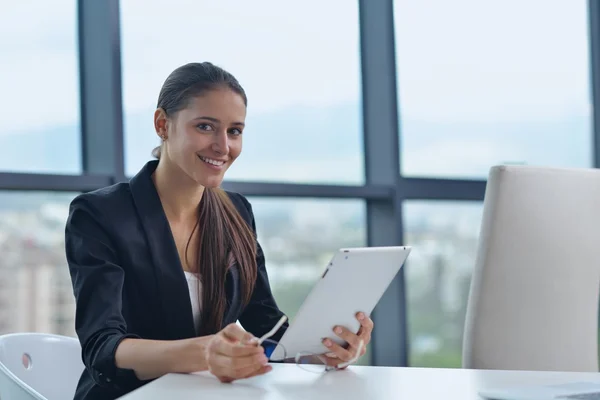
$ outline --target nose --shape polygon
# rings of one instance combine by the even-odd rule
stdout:
[[[227,155],[229,151],[228,136],[227,132],[219,130],[215,132],[215,134],[213,137],[212,149],[219,155]]]

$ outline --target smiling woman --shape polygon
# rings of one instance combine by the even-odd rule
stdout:
[[[221,183],[224,173],[240,154],[242,149],[242,133],[246,116],[247,98],[243,88],[231,74],[209,63],[190,63],[175,70],[165,82],[159,96],[157,108],[154,115],[154,124],[156,132],[162,140],[161,146],[154,149],[153,155],[158,158],[164,151],[172,161],[191,178],[203,187],[216,187]]]
[[[256,238],[256,227],[252,208],[245,196],[219,188],[225,173],[241,152],[247,102],[245,91],[233,75],[210,63],[187,63],[171,73],[161,89],[154,117],[154,129],[163,142],[153,153],[159,159],[149,161],[131,180],[78,196],[71,204],[66,230],[66,249],[76,302],[76,326],[86,368],[77,387],[76,399],[116,398],[166,373],[186,373],[208,370],[224,382],[264,374],[271,370],[262,345],[252,340],[270,331],[284,316],[273,296],[266,270],[264,253]],[[330,348],[332,366],[343,365],[352,359],[354,348],[345,349],[324,337],[324,344]],[[360,336],[366,346],[371,336],[372,320],[367,317],[361,320]],[[350,343],[359,342],[359,335],[344,330],[335,332],[331,332]],[[271,339],[278,341],[288,327],[287,321]]]

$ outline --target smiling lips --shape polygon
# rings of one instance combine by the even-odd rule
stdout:
[[[217,160],[205,157],[199,155],[198,158],[208,165],[213,168],[220,169],[225,165],[225,161],[221,160]]]

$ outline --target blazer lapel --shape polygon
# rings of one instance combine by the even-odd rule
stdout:
[[[151,176],[159,161],[150,161],[143,168],[130,182],[131,193],[142,225],[146,235],[147,244],[153,260],[153,267],[157,281],[158,293],[162,307],[162,314],[166,323],[165,328],[170,339],[182,339],[196,336],[193,320],[191,304],[187,282],[179,257],[174,239],[167,219]]]

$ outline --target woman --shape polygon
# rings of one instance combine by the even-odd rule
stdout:
[[[77,386],[76,399],[116,398],[167,372],[185,373],[208,370],[224,382],[263,374],[271,370],[263,348],[250,340],[269,332],[283,315],[277,306],[270,289],[263,252],[255,237],[256,229],[251,206],[243,195],[219,189],[225,172],[241,153],[247,100],[244,90],[231,74],[209,63],[194,63],[181,66],[169,76],[162,87],[154,117],[155,130],[163,143],[152,152],[158,160],[148,162],[131,181],[81,195],[73,200],[66,227],[66,253],[76,300],[76,327],[86,368]],[[332,366],[350,359],[359,341],[369,342],[373,322],[361,313],[358,317],[362,326],[358,334],[336,327],[335,333],[351,345],[346,349],[328,339],[324,341],[331,351],[325,361]],[[272,339],[279,340],[287,327],[285,323]],[[236,324],[237,319],[245,329]]]

